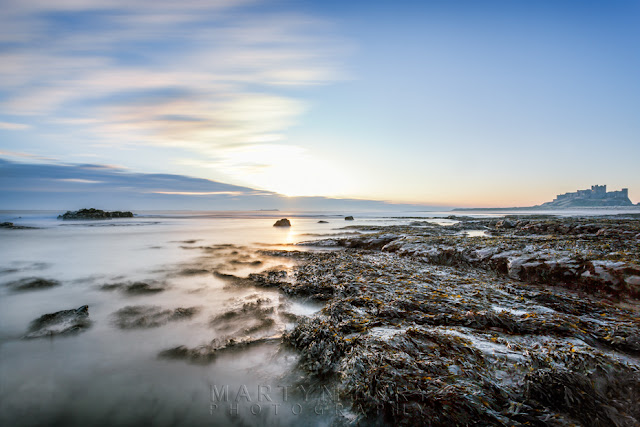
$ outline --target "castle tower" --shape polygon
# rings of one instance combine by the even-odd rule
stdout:
[[[606,185],[594,185],[592,186],[591,187],[591,196],[595,198],[605,198],[606,196],[607,191],[606,189]]]

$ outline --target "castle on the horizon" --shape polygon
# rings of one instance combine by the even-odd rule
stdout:
[[[555,199],[551,202],[544,203],[541,207],[570,207],[615,206],[632,206],[633,204],[628,196],[628,189],[624,188],[618,191],[607,192],[606,185],[594,185],[589,189],[557,195]]]

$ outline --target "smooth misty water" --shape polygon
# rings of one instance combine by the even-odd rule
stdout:
[[[312,406],[290,391],[285,399],[283,387],[293,384],[292,369],[298,357],[275,343],[268,343],[231,354],[224,354],[208,365],[157,358],[160,351],[180,345],[196,347],[224,334],[209,325],[211,317],[260,298],[268,299],[276,311],[283,309],[298,314],[311,314],[321,307],[287,299],[276,290],[233,286],[211,275],[179,276],[174,273],[185,267],[197,266],[222,270],[240,276],[279,265],[291,267],[291,261],[285,258],[264,258],[252,251],[257,248],[293,248],[292,243],[317,238],[318,234],[342,232],[338,228],[346,225],[403,223],[407,221],[370,217],[346,223],[342,216],[328,217],[313,216],[292,218],[293,228],[272,227],[276,217],[285,217],[284,213],[184,214],[154,213],[135,218],[104,221],[59,221],[50,212],[2,212],[0,220],[43,228],[28,230],[0,230],[0,425],[126,425],[147,423],[155,425],[288,424],[325,425],[331,414],[315,415]],[[30,322],[43,314],[79,307],[88,304],[92,327],[79,335],[29,340],[22,339]],[[154,305],[164,308],[199,307],[201,311],[189,320],[173,322],[154,328],[121,330],[114,325],[113,313],[129,305]],[[99,286],[110,283],[135,280],[167,282],[167,291],[149,295],[129,295],[123,292],[101,290]],[[232,399],[243,384],[247,386],[252,402],[241,399],[237,415],[231,416],[227,404],[211,411],[211,386],[227,386]],[[258,266],[228,264],[230,251],[206,256],[196,246],[232,244],[264,263]],[[3,284],[25,277],[40,277],[59,280],[63,285],[45,290],[14,292]],[[259,414],[253,415],[257,410],[258,386],[271,386],[270,401],[263,395]],[[292,326],[283,321],[276,325],[277,332]],[[329,224],[317,224],[319,219],[329,220]]]

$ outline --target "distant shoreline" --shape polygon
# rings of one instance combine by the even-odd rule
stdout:
[[[544,207],[540,206],[528,207],[515,207],[493,208],[455,208],[451,210],[452,212],[469,211],[546,211],[563,211],[586,210],[621,210],[640,211],[640,206],[636,205],[630,206],[594,206],[572,207]]]

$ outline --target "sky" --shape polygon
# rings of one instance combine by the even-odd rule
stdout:
[[[345,1],[159,0],[0,0],[0,157],[7,162],[40,165],[29,170],[33,177],[64,165],[66,172],[85,165],[124,171],[130,176],[167,175],[212,181],[210,190],[184,191],[180,185],[153,186],[155,192],[213,193],[222,183],[268,194],[378,200],[434,206],[528,206],[551,200],[557,194],[607,183],[609,190],[628,188],[632,202],[640,202],[640,2],[635,0],[581,1],[559,0],[520,1],[506,0]],[[108,191],[97,177],[70,177],[55,178],[84,180],[39,182],[39,192],[49,185],[73,182],[80,192]]]

